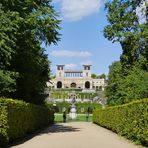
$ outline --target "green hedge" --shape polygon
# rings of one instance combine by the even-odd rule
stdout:
[[[55,92],[51,93],[50,98],[59,99],[67,99],[68,97],[68,92],[64,92],[58,91],[60,92]],[[83,99],[84,98],[93,98],[99,95],[96,93],[88,93],[76,92],[76,93],[79,97]]]
[[[93,122],[106,128],[110,129],[115,132],[119,134],[127,137],[127,138],[132,140],[138,143],[143,145],[148,146],[148,99],[141,99],[143,100],[136,101],[123,105],[113,107],[109,107],[102,110],[96,110],[93,114]]]
[[[53,112],[53,111],[48,108],[44,106],[39,106],[32,104],[26,103],[22,101],[14,100],[10,99],[0,98],[0,145],[4,145],[11,141],[12,141],[18,138],[22,137],[28,133],[32,132],[49,124],[50,123],[52,123],[54,119]]]
[[[63,113],[63,112],[64,107],[67,113],[68,113],[70,105],[70,103],[66,102],[62,102],[60,103],[56,103],[56,106],[54,108],[56,113]]]
[[[81,103],[80,102],[75,104],[76,106],[77,113],[80,114],[86,113],[88,109],[89,106],[90,108],[90,113],[94,112],[92,111],[99,108],[103,108],[102,107],[100,104],[96,103],[85,103],[87,102]],[[67,102],[63,102],[59,103],[56,103],[56,106],[53,106],[53,104],[48,104],[48,106],[53,107],[56,113],[63,113],[64,108],[65,108],[67,113],[69,113],[70,109],[70,106],[71,104]],[[82,113],[82,109],[83,107],[83,111]]]
[[[101,109],[102,107],[100,104],[96,103],[89,103],[85,102],[83,103],[78,103],[76,104],[77,112],[79,113],[85,113],[89,110],[87,109],[90,108],[89,112],[91,113],[96,109]],[[84,111],[85,112],[82,112],[82,107]]]

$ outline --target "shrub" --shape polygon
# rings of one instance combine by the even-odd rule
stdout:
[[[78,114],[86,113],[88,110],[89,107],[90,109],[90,113],[94,112],[92,111],[98,108],[102,108],[103,107],[99,104],[95,103],[86,103],[88,102],[83,103],[80,102],[75,104],[76,105],[76,109]],[[47,105],[53,108],[54,108],[55,112],[58,113],[63,113],[64,108],[68,114],[69,113],[71,104],[67,102],[62,102],[60,103],[56,103],[56,106],[53,106],[53,104],[49,104]],[[83,113],[82,111],[83,109]]]
[[[39,106],[32,104],[26,103],[22,101],[14,100],[10,99],[6,99],[0,98],[0,145],[4,145],[8,143],[10,141],[12,141],[18,138],[22,137],[28,133],[32,132],[49,124],[53,122],[53,111],[48,108],[44,106]]]
[[[65,109],[68,114],[70,107],[70,103],[66,102],[59,102],[61,103],[56,103],[56,106],[53,106],[53,104],[48,104],[48,106],[53,108],[56,113],[63,113],[63,112]]]
[[[148,99],[141,99],[143,100],[136,101],[123,105],[113,107],[109,107],[102,110],[96,110],[93,114],[93,122],[99,125],[112,130],[113,131],[119,134],[127,137],[127,138],[137,142],[138,143],[148,146]]]
[[[76,104],[77,112],[79,113],[86,113],[88,110],[89,107],[89,112],[91,113],[96,109],[100,109],[103,107],[99,104],[97,103],[90,103],[84,102],[86,103],[78,103]],[[83,112],[82,111],[83,108]]]

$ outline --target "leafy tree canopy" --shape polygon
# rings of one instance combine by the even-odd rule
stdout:
[[[99,75],[93,74],[90,76],[94,79],[99,79],[97,78],[102,79],[106,79],[106,75],[104,74]]]
[[[50,69],[49,70],[50,63],[44,49],[40,47],[42,43],[49,45],[52,43],[56,44],[59,39],[60,34],[58,32],[60,28],[59,26],[60,22],[57,18],[57,14],[54,9],[51,5],[51,0],[41,0],[43,1],[37,0],[33,1],[33,0],[1,0],[0,5],[0,17],[2,21],[0,23],[1,28],[0,35],[0,65],[0,69],[3,69],[5,71],[13,72],[18,74],[18,77],[15,77],[16,87],[16,91],[13,96],[15,98],[19,98],[23,99],[28,102],[39,104],[43,103],[44,99],[43,94],[44,94],[44,90],[46,86],[46,81],[49,79]]]
[[[109,40],[113,42],[119,42],[121,46],[123,51],[120,58],[120,62],[114,62],[110,67],[107,85],[106,90],[106,95],[109,99],[108,100],[108,104],[110,105],[123,104],[129,102],[134,99],[141,99],[148,96],[147,92],[148,90],[148,49],[148,11],[148,6],[146,0],[113,0],[108,2],[107,2],[105,7],[107,11],[107,19],[109,23],[104,29],[104,36]]]
[[[117,105],[127,103],[131,101],[136,99],[140,99],[147,98],[148,96],[148,72],[145,71],[140,68],[141,67],[135,66],[130,70],[128,75],[126,76],[123,75],[122,71],[122,67],[120,62],[118,61],[119,62],[115,62],[110,66],[109,71],[109,73],[107,82],[107,86],[105,90],[106,95],[108,98],[108,104],[111,105]]]
[[[97,77],[97,75],[95,74],[91,74],[91,77],[94,79],[98,78]]]
[[[109,40],[113,42],[118,42],[121,44],[123,52],[121,56],[121,61],[122,65],[125,75],[128,73],[128,69],[138,62],[144,70],[148,70],[148,64],[147,66],[148,57],[148,53],[147,49],[148,45],[147,46],[148,36],[148,22],[147,7],[148,7],[145,0],[114,0],[106,3],[107,17],[107,19],[109,23],[104,29],[104,36]],[[142,23],[141,17],[144,21]]]

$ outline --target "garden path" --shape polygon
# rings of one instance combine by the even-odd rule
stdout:
[[[47,128],[40,133],[29,140],[25,141],[18,145],[10,147],[13,148],[137,148],[140,146],[137,146],[123,138],[112,132],[108,130],[89,122],[70,122],[68,123],[58,123]]]

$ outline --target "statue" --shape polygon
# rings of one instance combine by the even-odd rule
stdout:
[[[77,116],[75,102],[75,98],[72,99],[72,104],[70,110],[69,117],[73,120],[77,119]]]

